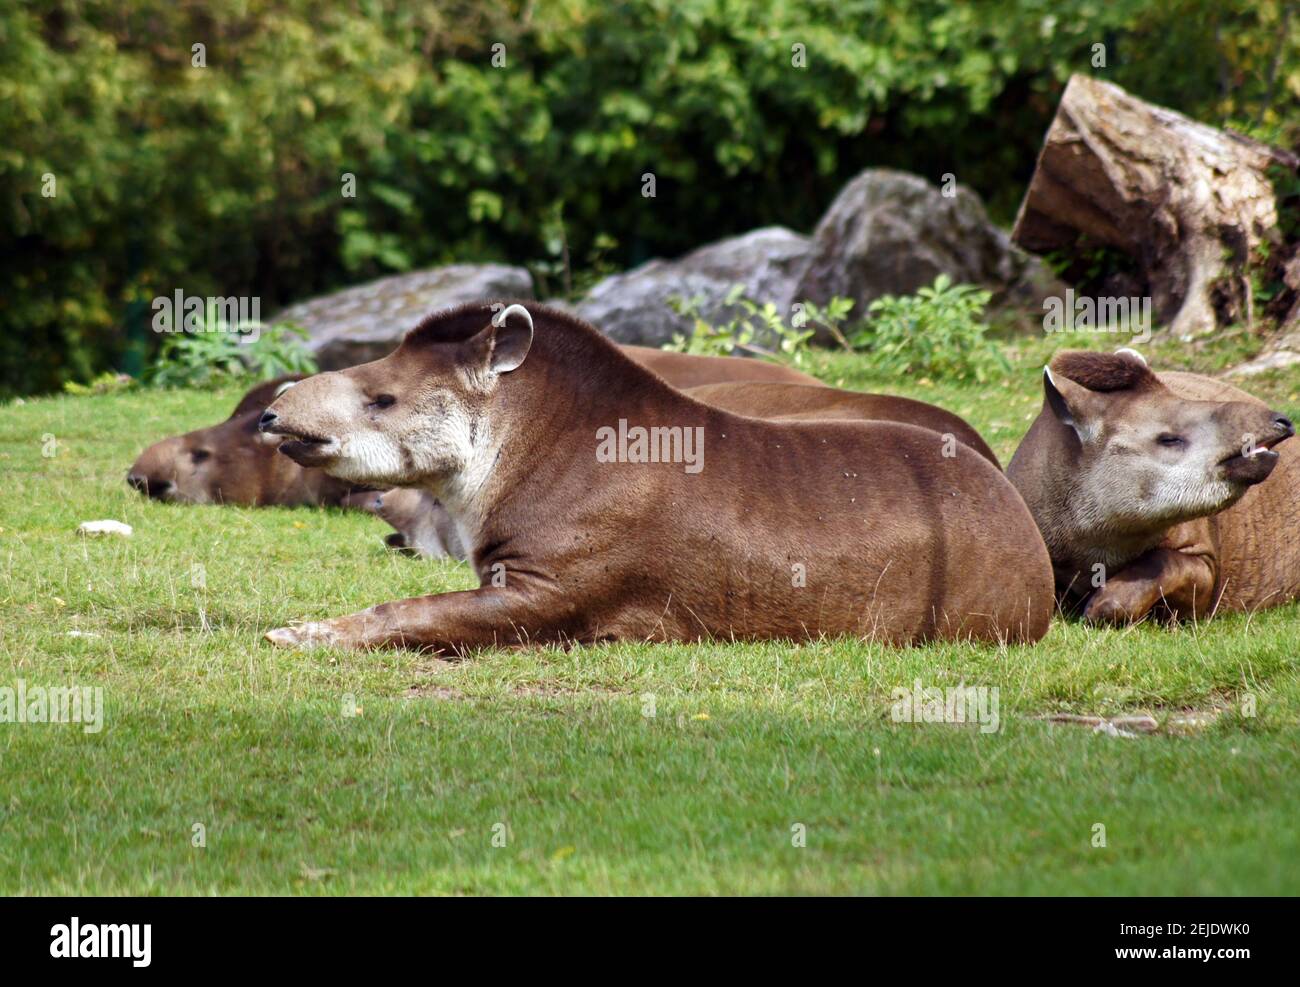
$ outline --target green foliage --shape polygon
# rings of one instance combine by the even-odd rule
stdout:
[[[217,325],[194,332],[167,333],[158,357],[145,375],[147,383],[154,387],[209,387],[227,384],[231,378],[269,379],[289,374],[311,374],[317,372],[315,360],[303,343],[307,335],[301,328],[286,324],[264,327],[257,323],[236,327]]]
[[[138,382],[128,375],[109,371],[105,371],[86,384],[70,381],[65,382],[63,386],[64,393],[76,396],[94,396],[117,393],[133,389]]]
[[[507,0],[372,1],[343,5],[303,0],[217,0],[201,4],[84,0],[75,4],[0,6],[0,394],[36,391],[150,359],[159,343],[146,324],[149,299],[183,288],[190,294],[259,297],[266,311],[314,293],[388,273],[448,261],[544,259],[547,293],[576,294],[593,267],[623,266],[771,222],[809,229],[847,178],[869,164],[908,168],[936,181],[947,171],[981,192],[1004,221],[1017,203],[1064,81],[1073,71],[1090,72],[1211,123],[1237,119],[1290,144],[1300,128],[1300,67],[1282,29],[1286,0],[987,0],[778,0],[764,5],[725,0],[583,0],[525,5]],[[647,171],[657,178],[654,199],[639,192]],[[1091,65],[1096,43],[1106,44],[1106,67]],[[194,44],[204,44],[206,67],[194,66]],[[505,65],[491,61],[496,43],[504,45]]]
[[[693,324],[690,337],[676,333],[672,342],[664,345],[664,349],[701,355],[733,355],[754,354],[803,366],[814,330],[805,327],[808,320],[838,326],[839,316],[833,316],[830,311],[847,313],[853,302],[836,298],[826,310],[804,302],[804,311],[809,314],[796,325],[787,325],[773,302],[759,304],[744,296],[744,286],[739,284],[732,287],[722,302],[727,310],[735,313],[727,322],[712,324],[701,317],[699,310],[704,298],[697,296],[686,300],[675,295],[669,299],[670,306],[680,314],[692,318]]]
[[[865,327],[853,337],[854,345],[865,350],[874,363],[890,373],[919,375],[940,379],[983,382],[995,372],[1009,371],[1009,364],[998,348],[985,337],[987,326],[980,320],[992,293],[973,285],[953,284],[947,275],[939,275],[933,284],[910,296],[884,296],[872,302],[868,309],[870,318]]]

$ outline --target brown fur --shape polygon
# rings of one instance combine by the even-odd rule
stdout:
[[[1054,371],[1090,390],[1104,393],[1125,390],[1136,390],[1156,383],[1157,377],[1141,360],[1125,353],[1106,353],[1091,351],[1063,351],[1057,353],[1050,363]]]
[[[468,306],[426,320],[386,359],[306,381],[274,401],[263,426],[287,437],[282,452],[356,482],[421,486],[445,504],[465,536],[481,585],[477,590],[402,600],[346,617],[274,630],[267,637],[281,645],[412,646],[448,651],[528,642],[795,638],[845,634],[898,643],[938,639],[1036,640],[1046,631],[1052,609],[1049,559],[1023,502],[999,471],[965,445],[946,458],[939,435],[916,426],[883,422],[769,422],[736,416],[686,397],[628,358],[590,326],[556,311],[528,303],[537,330],[525,332],[518,315],[497,329],[486,306]],[[704,429],[703,471],[688,474],[680,463],[597,462],[598,431],[622,420],[634,426]]]
[[[723,356],[707,357],[639,346],[628,345],[620,347],[626,355],[680,389],[685,389],[714,383],[747,381],[801,384],[823,386],[816,378],[790,367],[760,359]]]
[[[976,430],[960,417],[937,406],[906,398],[887,395],[848,391],[820,385],[754,382],[714,384],[691,388],[685,392],[705,404],[750,417],[784,421],[845,419],[894,421],[917,425],[942,435],[952,435],[957,441],[965,444],[1001,469],[996,456]]]
[[[1300,448],[1285,439],[1294,432],[1290,422],[1247,393],[1212,378],[1183,373],[1132,373],[1133,388],[1112,386],[1126,372],[1102,374],[1089,369],[1099,364],[1062,353],[1050,363],[1057,383],[1045,382],[1045,405],[1008,466],[1008,474],[1028,503],[1049,547],[1060,597],[1069,606],[1086,600],[1084,615],[1091,620],[1118,622],[1139,620],[1154,609],[1179,617],[1202,617],[1220,610],[1250,610],[1300,598],[1300,547],[1279,535],[1300,526]],[[1169,504],[1161,494],[1161,477],[1174,474],[1188,503]],[[1185,438],[1184,450],[1161,447],[1160,435]],[[1273,447],[1260,455],[1242,455],[1252,437],[1257,447]],[[1110,388],[1104,391],[1078,387],[1079,377]],[[1138,364],[1127,355],[1108,363]]]

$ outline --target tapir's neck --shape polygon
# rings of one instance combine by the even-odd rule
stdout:
[[[485,525],[505,501],[542,500],[540,494],[561,475],[589,471],[596,454],[598,428],[617,425],[620,419],[668,424],[684,421],[699,405],[623,354],[614,344],[596,334],[539,326],[525,364],[499,379],[496,391],[474,430],[473,452],[462,470],[425,488],[443,503],[471,553],[481,541]]]

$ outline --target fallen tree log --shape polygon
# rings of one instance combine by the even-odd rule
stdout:
[[[1011,237],[1019,245],[1040,255],[1055,252],[1069,258],[1100,249],[1118,251],[1130,261],[1137,284],[1151,299],[1156,319],[1183,337],[1254,319],[1250,271],[1270,249],[1280,246],[1278,200],[1272,183],[1279,170],[1300,171],[1300,157],[1249,138],[1199,123],[1171,110],[1142,101],[1114,85],[1077,74],[1070,79],[1047,135]]]

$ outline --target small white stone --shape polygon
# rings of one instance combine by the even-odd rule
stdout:
[[[78,526],[77,533],[87,536],[112,535],[124,537],[130,537],[134,531],[131,526],[115,520],[85,521]]]

